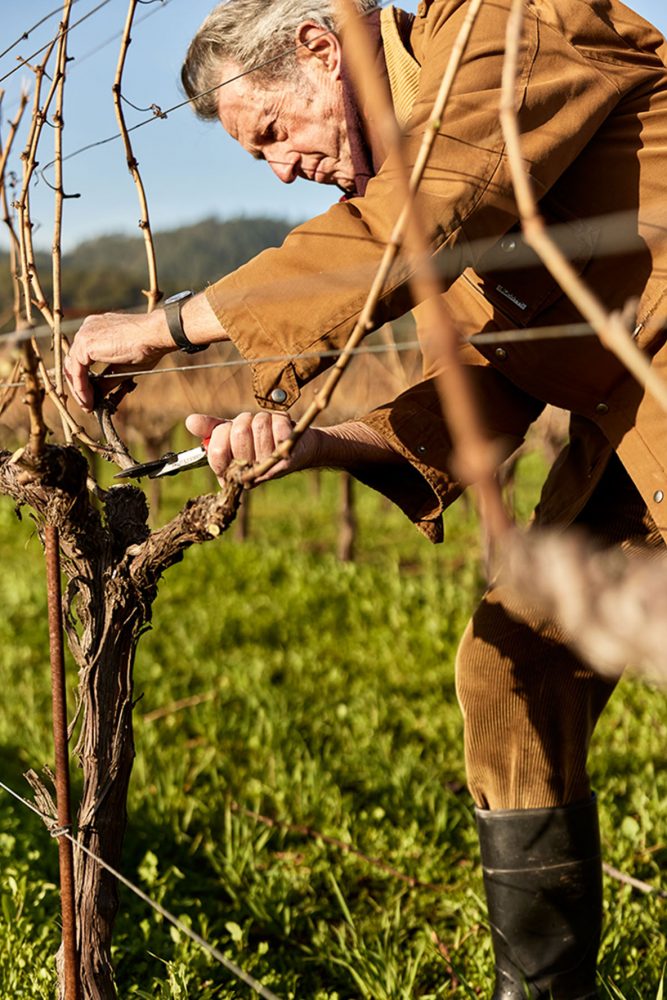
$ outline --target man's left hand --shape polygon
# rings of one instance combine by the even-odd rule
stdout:
[[[141,370],[154,367],[164,355],[177,349],[168,329],[163,310],[157,310],[152,313],[140,315],[111,313],[87,317],[77,332],[65,361],[65,372],[75,397],[84,410],[91,411],[94,405],[94,394],[89,372],[90,365],[101,363],[123,371]],[[111,388],[112,384],[110,380],[104,388]]]
[[[85,410],[93,410],[94,394],[89,375],[89,367],[98,362],[126,372],[154,367],[163,356],[178,349],[171,335],[163,308],[147,314],[131,314],[107,313],[86,318],[76,335],[65,363],[67,377],[76,399]],[[184,332],[192,344],[205,345],[230,340],[208,301],[204,292],[187,299],[181,309],[181,321]],[[114,386],[112,379],[105,381],[106,392]]]

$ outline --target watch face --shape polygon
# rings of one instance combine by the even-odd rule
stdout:
[[[194,292],[191,290],[184,290],[173,295],[166,299],[164,303],[165,305],[168,304],[181,301],[193,296]]]

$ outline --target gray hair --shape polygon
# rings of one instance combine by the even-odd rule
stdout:
[[[264,81],[289,78],[297,73],[296,45],[295,38],[298,27],[307,20],[323,26],[324,31],[336,31],[335,0],[224,0],[208,15],[189,46],[181,72],[182,85],[198,117],[209,121],[217,119],[217,102],[221,62],[228,61],[247,71],[256,66],[257,77]],[[379,0],[354,0],[361,14],[365,14],[377,7]]]

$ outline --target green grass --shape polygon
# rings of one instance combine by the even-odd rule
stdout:
[[[377,496],[359,490],[359,559],[347,566],[335,560],[337,478],[326,474],[318,497],[310,476],[297,476],[253,493],[251,539],[241,544],[232,535],[192,551],[165,576],[154,612],[154,628],[141,642],[137,660],[136,759],[123,870],[130,878],[282,997],[303,1000],[397,999],[489,996],[492,972],[471,803],[464,787],[460,719],[454,692],[453,662],[457,641],[481,588],[475,520],[460,503],[449,515],[445,545],[433,548]],[[664,886],[667,827],[666,719],[664,694],[624,681],[600,723],[590,761],[601,804],[605,857],[612,865]],[[0,775],[25,793],[22,771],[51,760],[47,636],[41,551],[29,519],[17,523],[8,500],[0,501],[0,534],[5,570],[0,580],[0,682],[5,693],[0,725]],[[38,820],[0,793],[0,1000],[54,996],[53,954],[59,939],[56,848]],[[243,998],[251,993],[124,889],[115,938],[115,960],[120,998]],[[665,959],[665,903],[607,879],[605,927],[600,967],[603,995],[630,1000],[659,998]],[[335,837],[432,887],[412,887],[362,858],[293,829],[269,828],[248,815],[249,810]],[[168,483],[167,512],[179,505],[187,488],[206,488],[205,473]],[[533,458],[524,465],[520,507],[526,514],[541,470]],[[152,713],[198,694],[200,703],[152,719]]]

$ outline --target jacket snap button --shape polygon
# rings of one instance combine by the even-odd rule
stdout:
[[[663,501],[664,497],[664,493],[662,490],[658,490],[654,493],[653,498],[656,503],[660,503]]]
[[[423,444],[418,446],[417,450],[420,454],[424,454],[427,450],[425,444],[424,446]]]
[[[609,408],[606,403],[600,402],[595,406],[595,410],[597,414],[603,415],[609,413]]]
[[[502,250],[506,253],[511,253],[515,251],[517,247],[517,243],[515,239],[511,237],[504,237],[500,242],[500,246]]]
[[[494,352],[497,359],[501,360],[505,360],[507,357],[507,350],[501,347],[497,347]]]
[[[272,391],[270,396],[271,400],[275,403],[280,404],[285,402],[287,398],[287,392],[281,388],[277,388]]]

